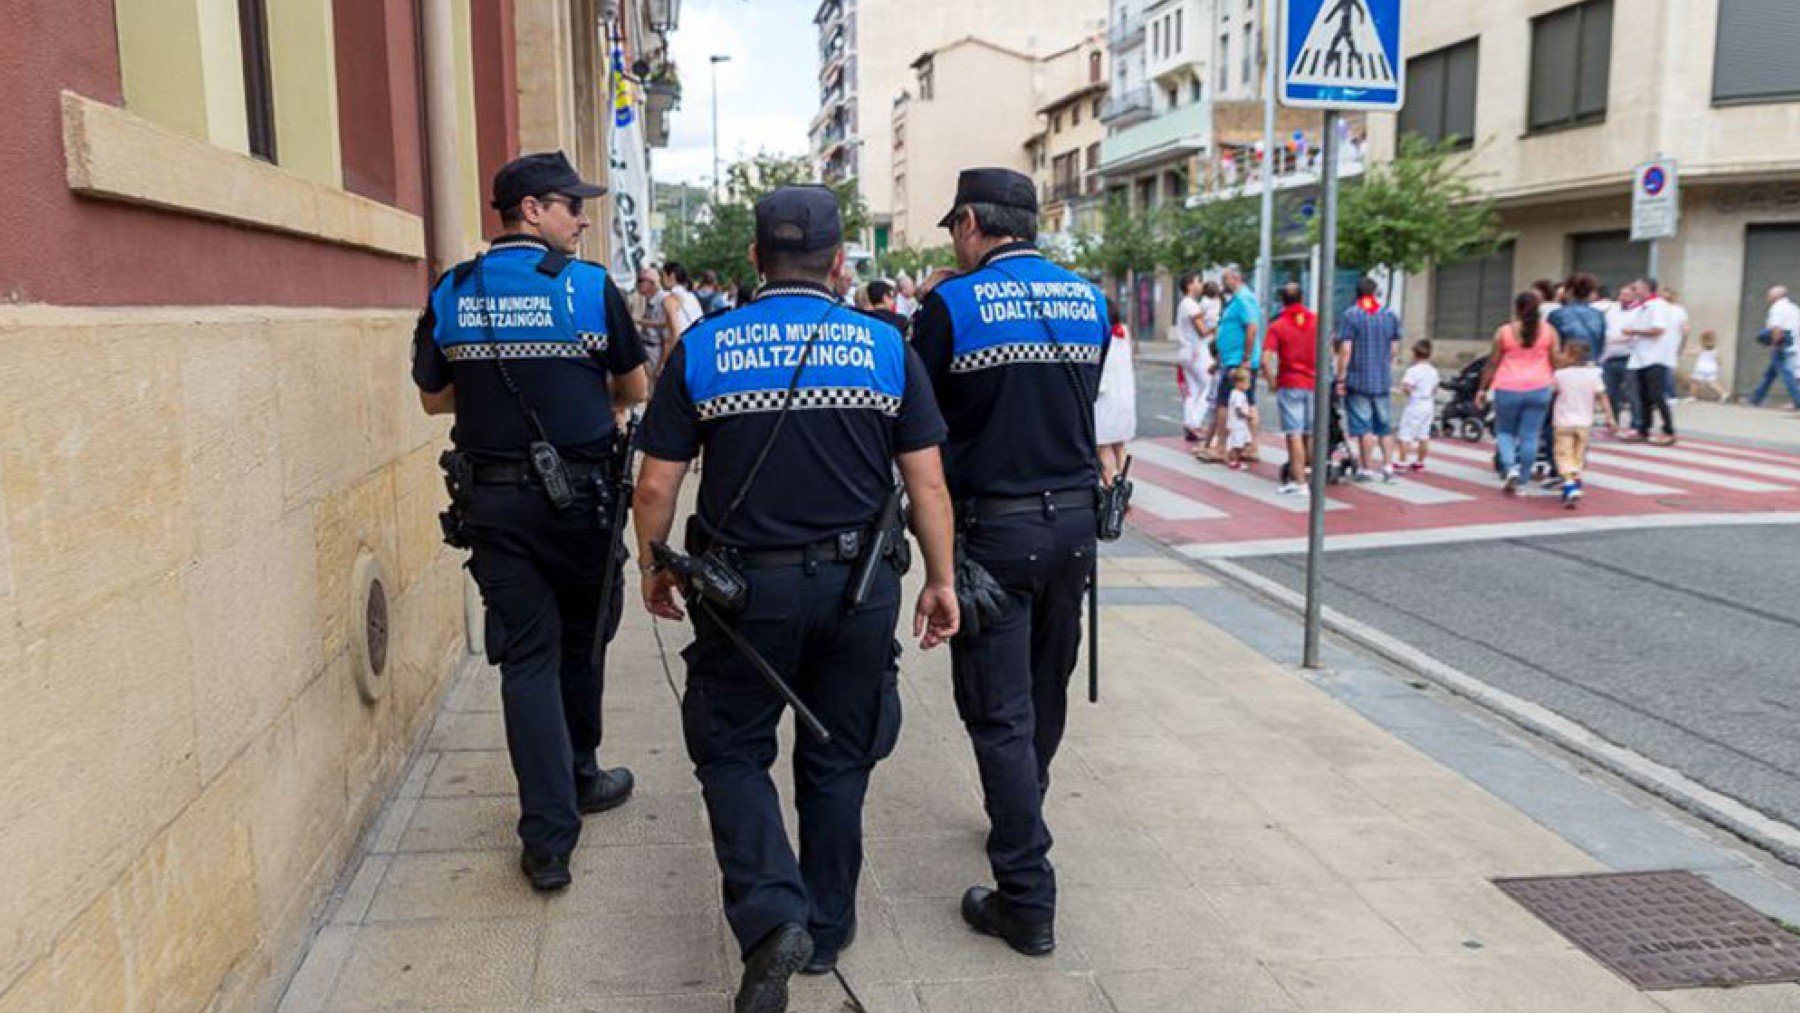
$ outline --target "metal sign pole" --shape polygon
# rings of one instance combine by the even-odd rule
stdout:
[[[1269,317],[1273,265],[1274,183],[1277,75],[1280,61],[1274,47],[1279,37],[1276,28],[1280,5],[1273,0],[1268,0],[1264,5],[1264,31],[1266,66],[1264,81],[1264,155],[1262,163],[1262,188],[1260,200],[1260,235],[1255,287],[1259,313],[1259,334],[1265,334]]]
[[[1329,109],[1324,114],[1322,156],[1322,200],[1319,257],[1316,355],[1309,514],[1303,667],[1320,668],[1320,651],[1322,560],[1327,483],[1329,423],[1332,406],[1331,390],[1335,381],[1331,353],[1331,338],[1335,317],[1334,297],[1336,266],[1339,140],[1337,134],[1338,112]]]

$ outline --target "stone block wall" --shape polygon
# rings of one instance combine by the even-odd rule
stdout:
[[[387,310],[239,308],[106,309],[17,305],[0,309],[0,610],[0,1013],[266,1008],[331,886],[419,733],[440,688],[464,655],[461,555],[441,545],[435,516],[444,495],[435,463],[447,426],[422,414],[407,375],[411,314]],[[355,680],[365,619],[354,611],[353,572],[369,556],[383,573],[391,628],[382,699],[366,703]]]

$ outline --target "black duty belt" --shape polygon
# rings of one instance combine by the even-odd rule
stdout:
[[[479,485],[514,485],[537,484],[538,480],[527,461],[502,461],[480,462],[474,465],[473,474],[475,483]],[[605,482],[610,480],[610,470],[605,463],[598,462],[571,460],[564,458],[564,465],[571,481],[575,483]]]
[[[794,566],[853,562],[860,558],[865,547],[864,533],[858,529],[799,547],[768,550],[729,548],[723,549],[732,563],[742,570],[755,570]]]
[[[966,523],[1035,513],[1050,516],[1060,510],[1091,511],[1096,508],[1096,491],[1082,488],[1017,497],[993,497],[983,496],[971,497],[960,502],[957,511],[960,520]]]

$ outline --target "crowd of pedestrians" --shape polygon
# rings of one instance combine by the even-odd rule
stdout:
[[[1676,369],[1691,341],[1690,317],[1673,293],[1646,276],[1623,286],[1616,299],[1589,274],[1578,274],[1561,283],[1538,281],[1515,298],[1511,317],[1496,329],[1484,361],[1470,368],[1474,406],[1483,416],[1491,409],[1496,472],[1502,493],[1514,495],[1535,478],[1576,506],[1592,431],[1599,427],[1621,441],[1675,444]],[[1195,274],[1182,277],[1174,327],[1183,430],[1196,460],[1239,468],[1256,458],[1258,378],[1272,394],[1287,461],[1280,470],[1281,494],[1306,493],[1312,449],[1318,317],[1295,282],[1278,287],[1279,309],[1267,321],[1239,270],[1226,267],[1216,285]],[[1381,300],[1378,282],[1364,277],[1331,334],[1333,440],[1341,423],[1352,481],[1390,483],[1427,468],[1430,440],[1440,427],[1439,395],[1445,386],[1427,339],[1406,344],[1400,316]],[[1768,325],[1760,340],[1771,348],[1770,366],[1755,401],[1778,379],[1800,394],[1800,307],[1780,288],[1770,291]],[[1715,333],[1702,334],[1689,378],[1689,395],[1725,399]]]

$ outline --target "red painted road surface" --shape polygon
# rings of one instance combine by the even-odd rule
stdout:
[[[1664,448],[1601,439],[1593,447],[1580,508],[1567,510],[1553,491],[1504,498],[1491,468],[1492,444],[1434,440],[1426,472],[1407,474],[1394,484],[1339,484],[1328,489],[1327,550],[1464,541],[1640,527],[1800,522],[1800,455],[1693,440]],[[1179,437],[1135,441],[1132,478],[1138,484],[1131,518],[1137,528],[1193,557],[1227,557],[1303,551],[1305,544],[1308,499],[1276,494],[1282,450],[1278,437],[1263,435],[1263,460],[1240,472],[1193,461]]]

